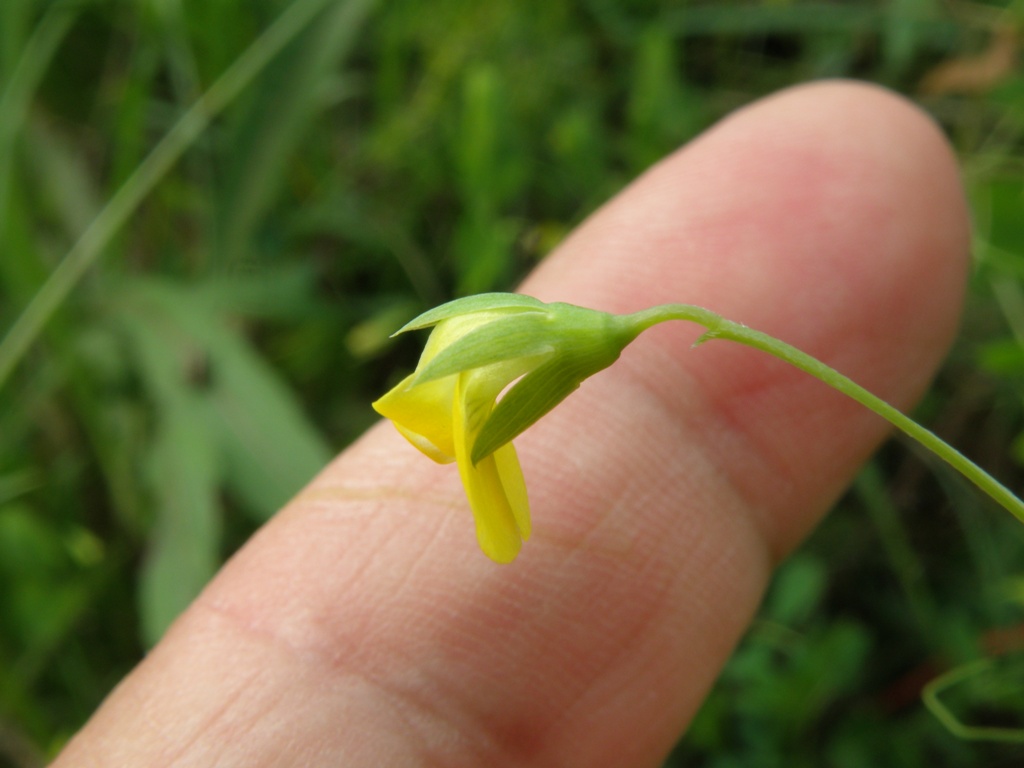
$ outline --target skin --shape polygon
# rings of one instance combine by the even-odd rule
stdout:
[[[812,529],[888,431],[878,418],[816,381],[761,353],[722,341],[689,349],[699,330],[673,322],[644,333],[612,368],[596,376],[516,442],[533,501],[534,535],[514,564],[498,567],[479,552],[457,471],[425,460],[387,424],[378,425],[328,467],[235,556],[156,648],[114,692],[56,762],[56,766],[337,766],[657,766],[684,730],[755,611],[773,567]],[[924,390],[955,332],[968,263],[968,218],[953,156],[937,128],[909,103],[874,86],[827,82],[791,89],[740,111],[656,166],[592,217],[529,277],[523,292],[620,313],[674,300],[699,304],[788,341],[831,364],[899,407],[907,409]]]

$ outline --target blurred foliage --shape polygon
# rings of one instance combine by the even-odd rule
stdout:
[[[416,353],[387,334],[420,309],[459,294],[509,287],[586,215],[649,165],[731,110],[778,88],[819,77],[850,76],[882,83],[915,99],[941,123],[960,153],[976,221],[976,267],[964,333],[918,415],[1017,489],[1024,475],[1024,78],[1017,42],[1024,38],[1024,3],[919,0],[692,2],[594,0],[560,3],[447,0],[374,4],[366,0],[5,0],[0,5],[0,329],[29,328],[24,352],[0,343],[0,448],[0,765],[39,766],[76,729],[237,545],[373,419],[367,404]],[[762,612],[669,766],[959,766],[1020,764],[1020,748],[956,739],[919,704],[925,682],[980,656],[1024,654],[1024,531],[945,472],[888,445],[818,532],[779,572]],[[964,722],[1024,727],[1019,686],[1007,696],[1005,681],[998,694],[949,695]]]

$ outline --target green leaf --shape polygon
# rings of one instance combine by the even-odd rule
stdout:
[[[226,486],[260,522],[273,513],[328,461],[332,452],[309,423],[279,376],[255,353],[226,317],[209,310],[210,292],[157,279],[129,281],[109,296],[111,314],[127,332],[156,413],[158,429],[148,457],[150,489],[157,506],[140,592],[144,637],[154,643],[177,614],[192,601],[217,567],[220,550],[220,495]]]
[[[147,463],[156,505],[156,518],[140,577],[140,608],[144,641],[151,646],[155,644],[178,615],[191,603],[215,572],[219,561],[221,511],[218,498],[220,468],[205,411],[193,398],[184,392],[160,409],[161,426],[150,452]]]
[[[218,456],[217,441],[208,420],[201,393],[193,388],[189,373],[190,361],[197,357],[197,349],[190,339],[151,306],[142,309],[129,305],[116,314],[127,334],[155,415],[156,433],[144,456],[148,490],[153,506],[147,551],[140,570],[139,604],[144,642],[153,646],[171,623],[199,593],[215,571],[219,561],[221,513],[219,495],[222,470]]]
[[[763,615],[784,625],[791,626],[807,621],[822,599],[827,583],[827,575],[823,564],[811,555],[801,554],[793,557],[778,571],[762,611]]]
[[[304,414],[297,400],[277,374],[251,347],[226,318],[208,310],[209,292],[164,281],[133,281],[128,292],[147,301],[147,309],[139,314],[142,321],[169,325],[190,341],[204,362],[208,379],[202,390],[206,418],[218,443],[227,487],[239,497],[256,520],[263,521],[275,512],[328,462],[333,452]]]
[[[258,521],[266,520],[277,511],[328,463],[334,452],[305,415],[292,393],[265,361],[239,340],[225,334],[225,338],[211,340],[210,348],[216,376],[208,395],[208,414],[218,433],[225,463],[225,480],[229,489],[244,502],[246,510]]]

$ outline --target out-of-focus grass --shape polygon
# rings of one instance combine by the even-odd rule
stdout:
[[[325,462],[372,421],[367,403],[412,362],[413,349],[386,337],[406,318],[453,295],[509,287],[586,215],[643,169],[727,112],[779,87],[819,77],[854,76],[882,83],[915,98],[938,119],[959,151],[976,220],[976,268],[963,335],[918,415],[1017,489],[1024,459],[1024,82],[1017,42],[1024,33],[1024,5],[923,0],[723,3],[611,2],[525,4],[511,0],[411,2],[260,0],[249,2],[0,2],[0,368],[5,369],[0,394],[0,765],[38,766],[74,731],[233,548]],[[811,541],[781,569],[759,618],[669,765],[969,766],[1014,761],[1013,747],[957,741],[920,705],[920,687],[943,671],[984,655],[1022,652],[1024,530],[946,473],[897,446],[887,446]],[[968,723],[1024,726],[1020,696],[987,694],[951,691],[949,702]],[[70,278],[59,278],[68,255],[81,260]]]

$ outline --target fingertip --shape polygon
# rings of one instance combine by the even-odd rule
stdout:
[[[831,80],[792,88],[743,108],[653,168],[588,221],[531,278],[526,289],[547,300],[562,300],[613,311],[631,311],[673,300],[701,305],[789,342],[826,362],[900,407],[909,407],[925,388],[957,329],[969,258],[969,222],[955,157],[935,121],[909,101],[875,85]],[[849,401],[770,357],[722,342],[691,351],[696,329],[656,328],[641,338],[607,377],[620,379],[625,387],[616,407],[625,413],[643,413],[653,395],[663,410],[652,428],[657,435],[664,424],[700,425],[702,449],[762,511],[761,529],[772,551],[781,555],[807,531],[885,431],[884,424]]]

